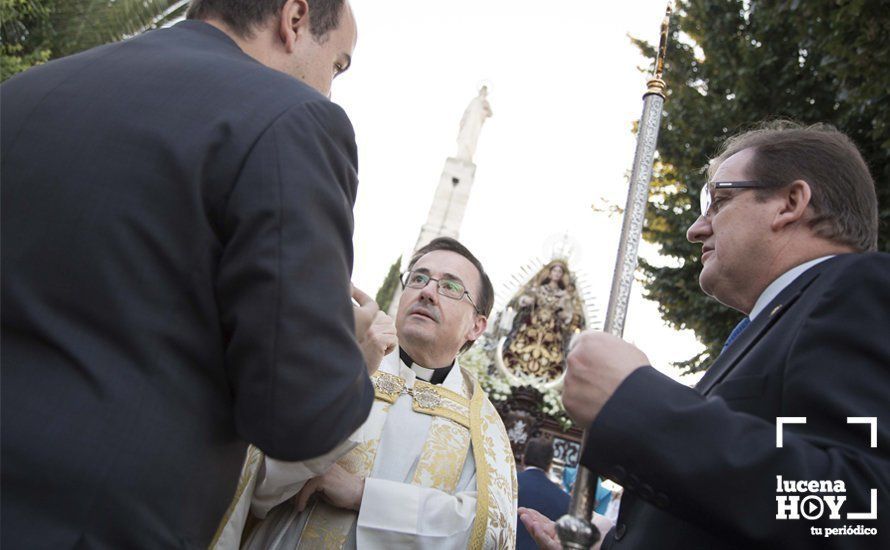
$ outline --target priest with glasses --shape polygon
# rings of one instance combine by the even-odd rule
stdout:
[[[514,458],[504,426],[476,380],[459,366],[457,354],[468,349],[485,330],[493,302],[493,287],[479,260],[457,240],[440,237],[416,252],[402,278],[403,287],[394,328],[391,319],[382,314],[379,322],[375,322],[364,340],[377,343],[376,360],[380,368],[372,375],[376,398],[367,422],[339,449],[321,458],[299,463],[278,462],[252,449],[246,463],[238,493],[221,528],[216,547],[262,549],[323,548],[382,549],[400,547],[447,549],[515,547],[517,486]]]

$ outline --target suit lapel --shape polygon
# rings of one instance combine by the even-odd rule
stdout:
[[[759,340],[766,331],[788,310],[804,291],[819,275],[826,262],[822,262],[806,271],[779,293],[756,318],[717,359],[709,368],[706,374],[695,387],[702,395],[707,395],[715,385],[725,378],[733,368]]]

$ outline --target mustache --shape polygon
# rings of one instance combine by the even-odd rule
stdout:
[[[408,314],[420,313],[429,317],[438,323],[441,319],[438,310],[431,306],[428,306],[420,302],[418,302],[411,306],[408,311]]]

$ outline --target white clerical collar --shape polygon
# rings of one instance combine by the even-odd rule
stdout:
[[[802,274],[810,268],[834,256],[835,255],[827,255],[822,257],[811,260],[797,266],[787,271],[780,276],[767,286],[755,303],[748,316],[752,322],[778,294]]]
[[[405,352],[403,348],[399,347],[399,358],[404,365],[413,371],[418,378],[424,381],[434,384],[442,384],[445,380],[454,365],[454,361],[448,366],[436,369],[431,369],[420,366]]]
[[[433,374],[435,373],[435,369],[428,369],[420,366],[415,363],[410,367],[419,379],[429,382],[432,378]]]

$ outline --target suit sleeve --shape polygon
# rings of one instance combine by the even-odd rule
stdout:
[[[352,128],[344,112],[332,103],[320,101],[296,106],[281,114],[254,143],[229,197],[223,220],[225,242],[218,273],[217,294],[226,344],[225,366],[235,394],[235,421],[238,434],[272,458],[290,461],[305,460],[331,451],[367,418],[374,395],[354,333],[354,321],[349,289],[352,264],[352,210],[357,186],[355,141]]]
[[[641,499],[719,536],[750,540],[753,546],[792,548],[849,548],[887,538],[882,527],[868,542],[857,536],[812,537],[809,527],[835,528],[858,524],[878,528],[878,521],[847,519],[846,513],[867,513],[872,509],[871,490],[876,489],[878,511],[888,510],[890,485],[890,350],[887,327],[890,311],[887,258],[873,255],[844,271],[819,297],[786,350],[776,350],[778,364],[784,364],[781,416],[807,416],[807,424],[785,426],[783,448],[777,448],[775,422],[733,410],[719,397],[705,397],[647,367],[635,371],[622,384],[591,425],[581,461],[589,468],[613,478]],[[829,520],[828,507],[820,520],[777,520],[777,475],[786,480],[843,480],[846,490],[840,520]],[[846,417],[877,417],[877,448],[870,448],[868,427],[846,424]]]

